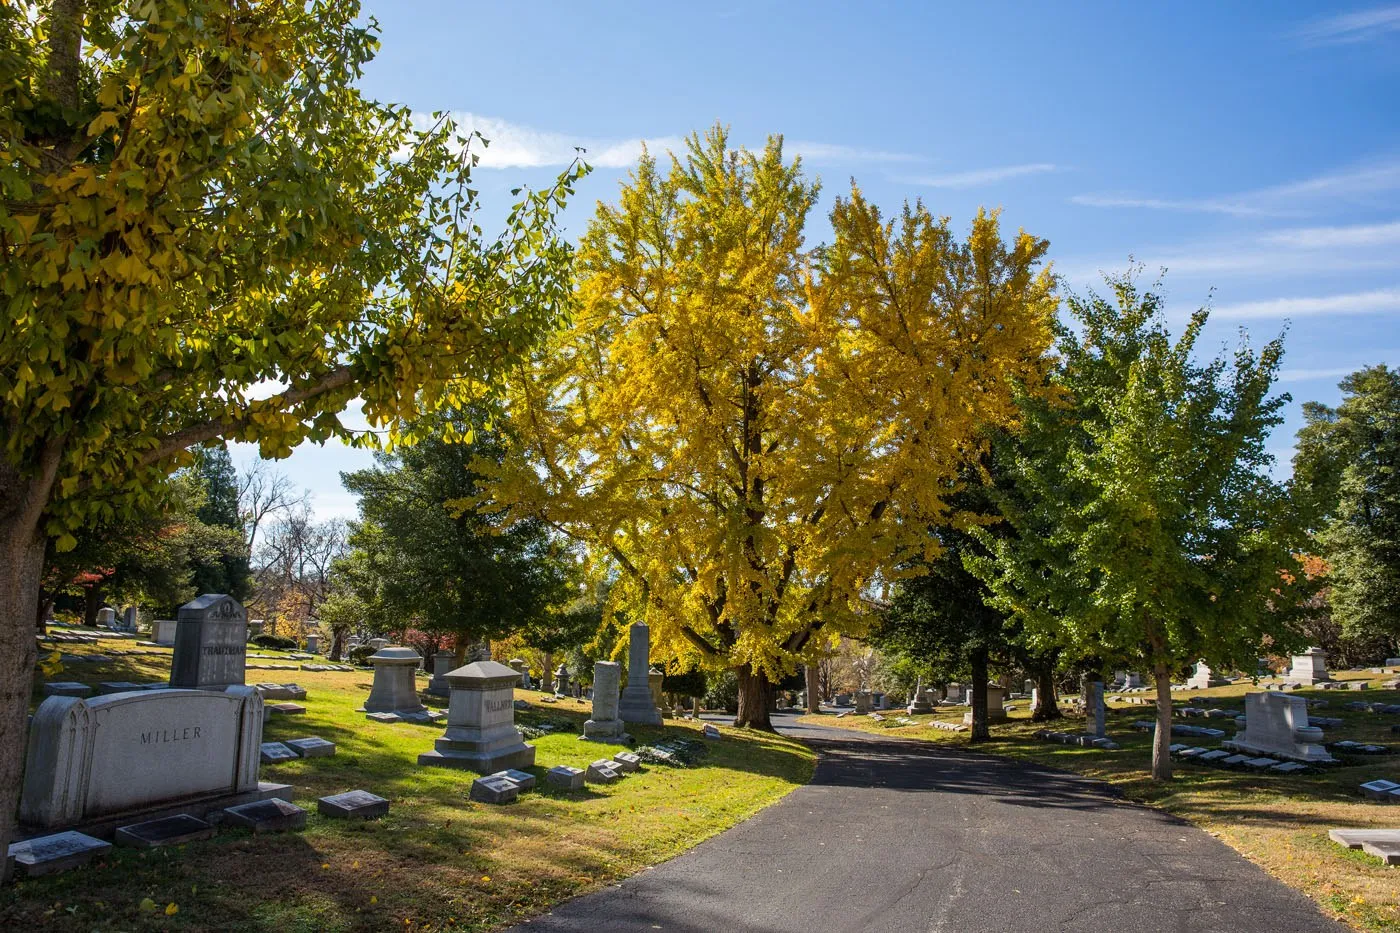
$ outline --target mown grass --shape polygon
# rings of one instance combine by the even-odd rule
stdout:
[[[1377,778],[1400,780],[1400,755],[1345,757],[1342,764],[1315,775],[1267,776],[1177,762],[1173,782],[1158,785],[1150,780],[1151,734],[1131,729],[1131,721],[1155,718],[1155,708],[1109,701],[1109,735],[1123,746],[1118,752],[1059,745],[1035,739],[1031,733],[1043,727],[1075,732],[1083,723],[1072,715],[1057,723],[1032,724],[1024,700],[1006,722],[992,725],[992,741],[976,744],[977,751],[1030,760],[1093,777],[1117,786],[1128,798],[1181,816],[1222,840],[1284,882],[1307,894],[1327,913],[1362,931],[1400,931],[1400,868],[1385,867],[1377,858],[1333,844],[1326,830],[1339,827],[1400,828],[1400,806],[1372,802],[1359,794],[1358,785]],[[1389,729],[1400,717],[1342,710],[1343,704],[1352,700],[1398,702],[1395,691],[1373,689],[1386,677],[1344,672],[1334,678],[1372,681],[1373,690],[1301,690],[1296,695],[1325,699],[1328,705],[1315,714],[1344,719],[1344,725],[1324,730],[1327,742],[1348,739],[1384,745],[1400,738]],[[932,715],[913,716],[918,725],[901,727],[892,720],[903,711],[886,712],[887,721],[881,724],[863,716],[808,716],[804,721],[966,747],[968,735],[930,728],[931,719],[960,720],[963,708],[947,707]],[[1173,704],[1243,709],[1242,694],[1262,688],[1239,684],[1175,695]],[[1224,728],[1228,737],[1234,729],[1213,720],[1189,719],[1181,721]],[[1220,740],[1181,738],[1173,741],[1215,747]]]
[[[516,721],[568,720],[570,728],[531,741],[537,748],[539,788],[510,805],[492,806],[468,800],[471,773],[417,766],[416,756],[431,748],[443,727],[372,723],[355,711],[369,693],[371,673],[248,671],[248,681],[295,681],[308,689],[306,715],[269,718],[263,738],[269,741],[315,735],[337,742],[336,756],[262,766],[262,780],[293,784],[292,800],[310,812],[306,831],[265,837],[227,829],[210,841],[148,852],[114,848],[109,857],[74,872],[19,882],[0,892],[0,929],[111,931],[144,930],[311,931],[448,930],[481,931],[501,928],[668,859],[775,802],[811,777],[815,756],[799,743],[773,735],[723,728],[723,739],[706,743],[709,754],[691,767],[647,766],[615,785],[568,793],[545,786],[543,771],[559,763],[582,767],[616,749],[576,738],[589,707],[581,700],[542,705],[539,692],[516,691],[533,706]],[[316,798],[359,787],[392,800],[389,817],[368,824],[329,820],[315,814]],[[55,680],[151,680],[169,674],[165,658],[119,658],[97,671],[71,664]],[[699,723],[669,720],[665,727],[632,729],[639,744],[670,736],[698,737]],[[64,648],[71,653],[107,652],[121,643],[103,643],[97,647]]]

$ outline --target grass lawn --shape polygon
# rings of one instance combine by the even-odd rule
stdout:
[[[263,738],[269,741],[316,735],[338,743],[336,756],[262,766],[261,779],[294,785],[293,801],[310,812],[305,832],[257,836],[226,829],[210,841],[148,852],[114,848],[107,858],[66,874],[18,882],[0,892],[0,929],[109,931],[150,930],[274,930],[278,933],[403,930],[493,930],[539,913],[561,900],[602,887],[676,855],[778,800],[811,777],[815,756],[801,744],[777,736],[723,728],[723,739],[707,742],[708,755],[690,767],[647,766],[616,784],[567,793],[545,786],[543,771],[559,763],[581,767],[616,748],[577,739],[589,705],[579,700],[539,705],[539,692],[517,691],[533,708],[517,713],[517,724],[568,719],[571,728],[530,741],[537,747],[537,787],[513,804],[494,807],[467,799],[473,773],[417,766],[416,756],[432,747],[442,725],[376,724],[355,711],[369,693],[372,674],[248,670],[248,681],[297,682],[308,690],[306,715],[269,718]],[[391,799],[391,813],[380,821],[361,823],[324,819],[315,812],[316,798],[358,787]],[[70,664],[52,680],[153,680],[168,677],[167,657],[117,657],[108,665]],[[639,745],[673,734],[698,739],[699,723],[668,720],[666,727],[631,729]],[[72,655],[133,647],[131,642],[105,641],[95,646],[63,646]]]
[[[1035,739],[1031,733],[1045,727],[1074,732],[1078,725],[1073,716],[1057,723],[1031,724],[1026,700],[1006,723],[992,725],[992,741],[976,744],[977,751],[1025,759],[1094,777],[1119,787],[1128,798],[1171,812],[1210,832],[1281,880],[1307,894],[1327,913],[1362,931],[1400,931],[1400,868],[1386,867],[1376,858],[1335,845],[1327,837],[1327,829],[1339,827],[1400,828],[1400,806],[1375,803],[1360,796],[1357,785],[1380,777],[1400,781],[1400,755],[1349,758],[1323,773],[1289,777],[1250,774],[1178,762],[1170,785],[1158,786],[1150,781],[1151,734],[1132,730],[1131,721],[1156,717],[1154,707],[1109,702],[1108,734],[1123,746],[1118,752],[1064,746]],[[1325,730],[1325,741],[1350,739],[1384,745],[1400,739],[1390,728],[1400,717],[1348,711],[1340,707],[1353,700],[1396,702],[1394,690],[1299,691],[1296,695],[1326,699],[1328,705],[1315,714],[1345,719],[1344,725]],[[890,718],[882,724],[863,716],[808,716],[805,721],[966,747],[967,735],[929,728],[930,719],[960,720],[965,709],[948,707],[947,712],[911,717],[920,724],[900,727],[892,719],[903,711],[885,712]],[[1240,684],[1174,694],[1174,704],[1243,710],[1243,693],[1261,688]],[[1367,679],[1377,683],[1390,678],[1365,674],[1333,673],[1335,679]],[[1184,737],[1174,741],[1214,748],[1219,740]],[[1232,725],[1205,719],[1185,719],[1190,724],[1218,726],[1233,735]]]

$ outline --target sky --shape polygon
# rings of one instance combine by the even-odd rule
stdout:
[[[503,205],[515,185],[545,186],[583,146],[593,167],[564,218],[571,238],[582,232],[598,200],[612,201],[644,144],[656,153],[680,147],[686,135],[722,122],[735,143],[757,147],[775,133],[823,185],[822,215],[855,178],[866,196],[889,212],[917,197],[964,233],[978,207],[1001,208],[1003,225],[1049,239],[1053,268],[1079,293],[1137,262],[1146,285],[1160,280],[1174,326],[1204,304],[1214,309],[1200,349],[1211,356],[1246,339],[1256,348],[1287,330],[1279,390],[1293,397],[1271,441],[1278,476],[1286,477],[1303,401],[1339,402],[1338,379],[1364,365],[1400,363],[1400,4],[1255,3],[925,3],[713,2],[702,4],[364,1],[381,30],[382,49],[363,79],[367,94],[427,113],[445,110],[492,141],[475,176],[487,205]],[[369,465],[370,454],[332,443],[304,446],[280,464],[324,518],[355,516],[355,498],[340,487],[339,472]],[[824,217],[813,217],[809,242],[826,239]],[[236,444],[234,461],[244,467],[256,451]]]

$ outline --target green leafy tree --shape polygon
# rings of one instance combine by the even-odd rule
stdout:
[[[1286,637],[1283,614],[1275,611],[1283,571],[1290,566],[1290,510],[1284,490],[1269,477],[1265,441],[1287,397],[1269,395],[1283,347],[1279,337],[1256,354],[1244,344],[1230,357],[1195,363],[1192,354],[1209,312],[1198,310],[1175,342],[1167,329],[1159,295],[1139,291],[1127,277],[1111,280],[1116,301],[1093,295],[1068,299],[1071,322],[1059,325],[1059,403],[1028,407],[1026,444],[1010,468],[1021,502],[999,502],[1016,535],[979,534],[992,556],[970,563],[992,590],[992,606],[1065,647],[1070,662],[1083,658],[1116,659],[1151,670],[1156,680],[1158,724],[1152,766],[1154,779],[1170,778],[1171,677],[1195,658],[1250,668],[1265,636]]]
[[[1400,643],[1400,372],[1382,365],[1363,369],[1342,380],[1343,401],[1335,409],[1315,403],[1305,406],[1305,425],[1300,431],[1294,465],[1294,492],[1317,535],[1326,564],[1331,614],[1346,636],[1389,651]]]
[[[580,170],[571,168],[551,189],[527,194],[510,212],[500,237],[482,236],[469,174],[481,141],[463,138],[447,120],[419,130],[408,108],[369,100],[355,86],[377,47],[376,25],[352,2],[250,4],[223,0],[55,0],[0,3],[0,256],[0,684],[0,844],[12,835],[29,690],[36,656],[32,628],[47,542],[67,551],[84,530],[141,514],[159,478],[191,463],[189,448],[223,439],[257,442],[265,456],[286,456],[299,442],[337,437],[371,443],[338,418],[353,398],[393,442],[409,439],[397,424],[401,415],[477,397],[533,348],[570,299],[569,250],[552,221]]]
[[[195,448],[192,470],[202,484],[204,501],[195,514],[201,525],[211,529],[224,529],[234,532],[237,548],[223,548],[206,560],[202,552],[195,555],[191,582],[195,593],[223,593],[245,603],[251,591],[250,569],[238,499],[238,477],[225,444],[216,446]]]
[[[425,632],[456,636],[459,652],[471,644],[524,629],[547,643],[560,620],[559,607],[569,599],[567,558],[541,521],[525,521],[506,525],[503,516],[474,504],[482,496],[480,462],[500,462],[508,443],[499,426],[491,430],[485,411],[474,409],[441,414],[416,429],[426,435],[411,447],[377,455],[376,467],[341,475],[346,488],[359,496],[360,521],[350,537],[351,546],[361,551],[380,613],[395,620],[394,631],[411,626]]]

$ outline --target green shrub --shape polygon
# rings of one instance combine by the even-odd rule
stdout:
[[[297,644],[294,639],[265,633],[254,636],[251,641],[255,645],[265,648],[280,650],[296,650]]]
[[[351,663],[360,666],[369,666],[369,657],[375,653],[376,649],[372,646],[367,644],[363,644],[349,650],[348,656]]]

